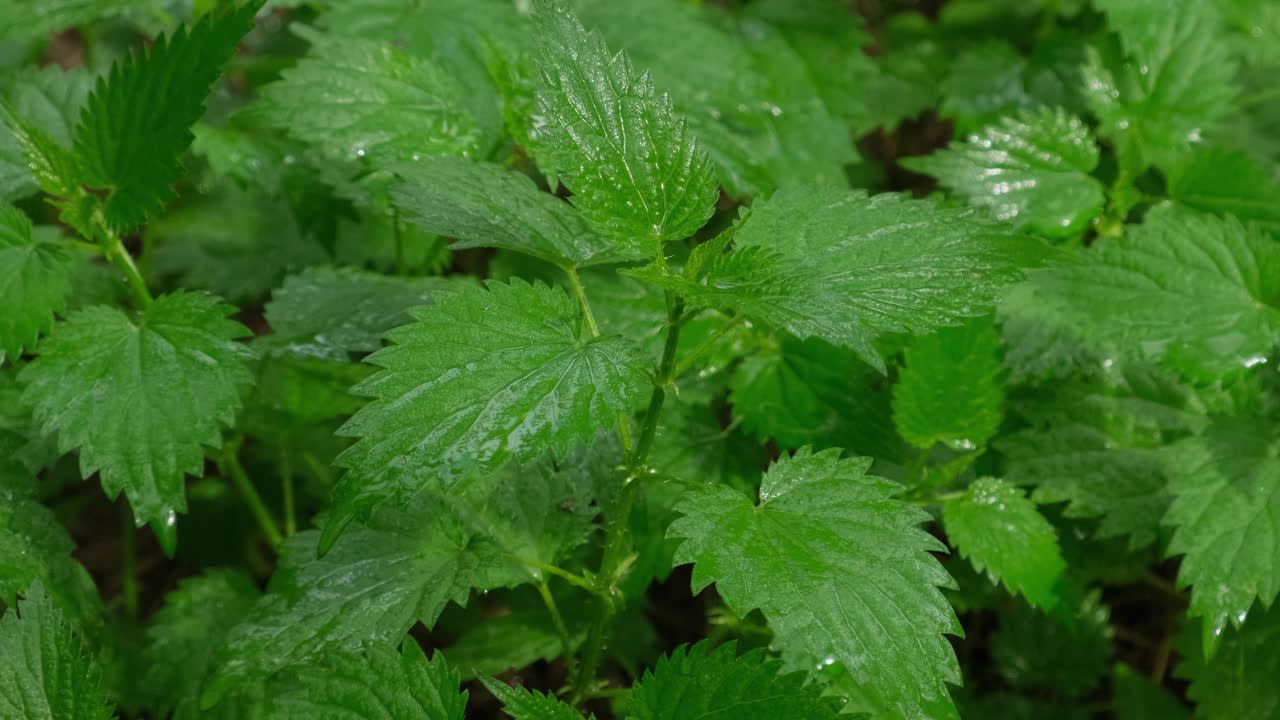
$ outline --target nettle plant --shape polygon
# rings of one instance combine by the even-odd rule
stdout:
[[[0,563],[0,719],[189,718],[833,718],[1280,718],[1280,442],[1274,350],[1280,335],[1280,14],[1270,0],[1128,0],[922,3],[753,0],[748,2],[443,0],[0,2]]]

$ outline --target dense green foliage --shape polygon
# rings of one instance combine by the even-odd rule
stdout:
[[[1280,96],[1280,4],[1256,0],[0,0],[0,720],[575,719],[1066,718],[1280,720]]]

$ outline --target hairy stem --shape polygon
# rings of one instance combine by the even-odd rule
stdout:
[[[740,316],[736,316],[729,319],[701,344],[683,358],[676,366],[672,373],[672,379],[680,378],[691,369],[696,361],[726,335],[741,324],[744,319]]]
[[[546,580],[536,584],[537,589],[560,637],[562,648],[562,653],[569,665],[570,674],[573,674],[572,657],[572,640],[554,597]]]
[[[392,208],[392,218],[395,258],[396,275],[403,276],[408,275],[404,251],[403,238],[403,232],[398,208]]]
[[[249,479],[239,459],[239,442],[228,443],[223,453],[222,467],[224,475],[228,475],[241,494],[271,546],[276,549],[283,541],[283,536],[258,492]]]
[[[598,592],[597,586],[584,577],[554,565],[518,556],[511,556],[511,560],[527,567],[558,577],[575,586],[592,593]]]
[[[563,269],[569,281],[582,312],[584,319],[593,338],[599,337],[601,333],[587,297],[579,275],[576,268],[572,266],[564,266]],[[624,455],[630,455],[632,446],[631,441],[630,422],[625,412],[618,412],[617,417],[619,435]]]
[[[126,612],[130,619],[137,620],[139,612],[139,586],[137,574],[136,547],[136,521],[129,502],[126,498],[121,504],[122,532],[121,557],[122,587],[121,591]]]
[[[154,299],[134,261],[125,248],[119,235],[104,226],[102,228],[105,235],[105,245],[103,250],[110,262],[123,273],[140,307],[145,308],[151,304]]]
[[[284,533],[286,537],[290,537],[297,533],[295,489],[291,462],[285,447],[281,445],[279,453],[279,460],[284,510]]]
[[[656,436],[658,421],[666,396],[666,388],[672,382],[684,303],[668,292],[667,298],[668,314],[667,334],[650,401],[644,417],[638,442],[628,461],[628,470],[621,493],[611,514],[606,532],[606,539],[597,578],[603,587],[587,637],[582,660],[573,683],[573,701],[576,705],[589,696],[603,656],[609,624],[616,610],[618,583],[627,565],[625,558],[627,546],[629,520],[639,489],[638,479]]]

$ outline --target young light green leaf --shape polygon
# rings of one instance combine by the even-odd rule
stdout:
[[[190,27],[183,27],[170,36],[163,36],[150,47],[115,65],[107,76],[100,78],[81,115],[73,144],[79,171],[78,184],[103,195],[103,210],[107,224],[120,234],[134,229],[175,196],[171,186],[179,172],[180,160],[193,138],[190,128],[203,115],[205,98],[241,39],[251,28],[263,0],[251,0],[243,5],[230,4],[206,15]]]
[[[1025,111],[969,136],[966,141],[928,156],[904,158],[901,162],[905,167],[937,177],[943,186],[974,204],[989,207],[996,218],[1009,221],[1047,237],[1068,237],[1081,234],[1101,211],[1105,202],[1102,185],[1089,174],[1098,164],[1098,148],[1086,123],[1059,108],[1042,108],[1037,112]]]
[[[114,716],[102,670],[96,658],[88,651],[79,632],[51,602],[42,583],[37,581],[22,600],[0,617],[0,717],[27,720],[108,720]]]
[[[48,432],[56,432],[62,451],[78,450],[83,477],[99,472],[103,488],[111,498],[124,491],[140,523],[150,523],[166,540],[173,540],[174,513],[186,511],[183,474],[199,475],[203,467],[204,446],[219,447],[222,427],[231,424],[241,403],[240,390],[253,379],[246,362],[252,352],[234,339],[249,334],[245,327],[227,318],[235,309],[204,293],[179,293],[160,297],[136,318],[110,307],[96,306],[72,313],[39,347],[39,356],[19,376],[27,386],[23,397]]]
[[[368,359],[383,369],[354,390],[376,398],[345,425],[341,433],[361,439],[338,459],[349,470],[336,489],[333,514],[326,525],[322,548],[331,544],[346,522],[381,502],[421,486],[427,478],[454,475],[469,466],[496,468],[511,458],[535,458],[550,450],[563,457],[573,445],[616,423],[616,413],[630,409],[647,386],[646,367],[633,343],[615,336],[584,338],[578,307],[562,290],[515,280],[510,284],[491,282],[488,287],[462,286],[455,292],[438,296],[432,305],[412,311],[416,321],[389,334],[392,345]]]
[[[554,695],[510,686],[492,677],[481,677],[482,681],[491,694],[501,702],[506,715],[514,720],[583,720],[583,716],[573,706],[559,700]],[[594,720],[594,715],[590,715],[587,720]]]
[[[840,662],[880,705],[903,717],[957,718],[945,684],[961,682],[956,657],[942,633],[960,633],[960,626],[938,587],[952,585],[950,577],[929,553],[943,549],[940,543],[918,527],[929,515],[892,497],[900,486],[865,474],[871,462],[868,458],[839,459],[839,450],[814,453],[804,449],[775,463],[763,477],[758,505],[736,490],[717,485],[689,493],[676,509],[684,515],[669,530],[670,537],[682,539],[675,561],[694,564],[692,587],[696,593],[713,582],[729,607],[740,616],[759,607],[785,652],[819,667]]]
[[[477,150],[480,132],[462,105],[460,90],[446,72],[431,61],[404,52],[387,43],[357,39],[341,34],[326,34],[295,24],[290,27],[313,46],[296,66],[283,72],[279,81],[265,86],[252,112],[271,125],[286,130],[291,137],[322,149],[328,156],[354,161],[365,159],[379,163],[414,160],[441,155],[470,155]]]
[[[1097,52],[1091,52],[1084,79],[1086,101],[1101,121],[1100,132],[1118,141],[1122,164],[1130,172],[1137,172],[1150,163],[1168,167],[1229,111],[1236,92],[1233,82],[1236,67],[1222,32],[1221,18],[1215,4],[1204,0],[1102,0],[1098,5],[1108,16],[1109,25],[1120,35],[1124,59],[1104,58]]]
[[[1002,421],[1005,393],[1000,338],[990,319],[975,319],[959,327],[943,328],[930,335],[918,338],[904,351],[905,364],[893,389],[893,415],[895,423],[904,439],[925,450],[940,442],[965,452],[983,446],[996,434]]]
[[[925,332],[988,312],[1002,287],[1021,276],[1019,266],[1035,259],[1036,245],[978,217],[974,210],[944,210],[927,201],[910,200],[890,193],[873,197],[832,187],[791,187],[754,206],[733,236],[734,250],[713,259],[701,277],[663,276],[646,267],[640,275],[687,295],[691,303],[732,310],[753,319],[782,328],[801,338],[816,337],[856,350],[866,363],[883,370],[885,364],[870,342],[879,332]]]
[[[290,684],[272,699],[272,717],[281,720],[310,720],[317,718],[336,720],[363,720],[373,718],[385,718],[399,720],[464,720],[468,693],[460,689],[460,675],[446,665],[444,657],[438,651],[429,661],[414,638],[406,638],[402,654],[385,644],[371,644],[359,653],[335,653],[324,658],[317,664],[306,666],[290,673]]]
[[[352,353],[370,353],[382,347],[381,337],[391,329],[410,321],[408,309],[430,303],[430,291],[436,287],[448,287],[439,279],[391,277],[349,268],[316,267],[288,278],[265,307],[265,317],[272,329],[268,344],[300,357],[346,362]]]
[[[144,656],[146,679],[142,686],[147,706],[158,716],[182,720],[196,720],[203,717],[199,707],[200,690],[211,666],[211,659],[225,641],[230,630],[246,618],[260,595],[252,580],[244,574],[227,570],[213,570],[199,576],[183,579],[176,590],[165,596],[165,605],[155,613],[147,627]],[[219,707],[219,711],[233,709],[230,702]]]
[[[8,82],[0,81],[0,105],[8,104],[15,116],[32,127],[37,128],[55,144],[65,147],[71,144],[73,127],[80,110],[92,87],[92,77],[83,67],[65,72],[55,64],[38,69],[28,69],[13,73]],[[18,138],[5,130],[4,123],[0,120],[0,202],[11,201],[27,196],[38,188]]]
[[[537,129],[534,152],[574,194],[573,203],[604,235],[629,243],[642,243],[650,255],[659,253],[661,242],[686,238],[702,227],[713,211],[719,188],[710,162],[685,124],[672,110],[670,97],[658,94],[648,74],[636,74],[625,54],[612,55],[599,35],[587,32],[571,12],[554,0],[539,0],[534,14],[541,53],[539,66],[545,86],[537,94],[538,107],[546,122]]]
[[[33,236],[31,223],[18,208],[0,203],[0,306],[5,309],[0,315],[0,364],[7,358],[19,359],[24,351],[34,348],[37,338],[53,326],[54,314],[63,312],[71,289],[67,254],[55,239],[46,235]]]
[[[1261,419],[1223,417],[1214,421],[1203,435],[1186,439],[1166,450],[1165,465],[1174,499],[1164,520],[1175,527],[1168,553],[1183,556],[1178,583],[1191,586],[1190,616],[1202,618],[1204,653],[1211,657],[1229,623],[1240,628],[1257,599],[1265,607],[1272,603],[1280,590],[1280,448],[1273,425]]]
[[[1274,199],[1280,196],[1280,183],[1275,176],[1257,164],[1246,153],[1221,150],[1211,150],[1196,153],[1172,170],[1168,178],[1168,192],[1170,197],[1180,205],[1221,216],[1233,215],[1241,221],[1257,223],[1274,235],[1280,234],[1280,206]]]
[[[528,176],[496,165],[455,158],[437,158],[393,167],[400,180],[391,187],[392,200],[408,219],[430,232],[458,239],[453,248],[498,247],[531,255],[562,267],[576,267],[641,259],[650,254],[639,238],[606,239],[598,235],[572,206],[539,189]]]
[[[755,650],[739,656],[734,641],[715,647],[703,642],[691,647],[682,646],[663,658],[637,682],[631,693],[628,717],[632,720],[684,720],[688,718],[711,718],[730,711],[734,718],[766,720],[834,720],[839,714],[839,705],[831,698],[823,698],[819,684],[808,683],[804,673],[781,673],[783,661],[771,658],[762,650]]]
[[[1280,717],[1280,686],[1274,680],[1280,672],[1280,606],[1274,606],[1267,611],[1259,610],[1237,631],[1227,633],[1221,642],[1221,646],[1212,658],[1205,658],[1195,623],[1188,624],[1177,645],[1184,659],[1176,668],[1176,676],[1191,681],[1186,695],[1196,703],[1196,716],[1210,720],[1232,720],[1245,717],[1273,720]]]
[[[1066,567],[1058,544],[1055,530],[1020,489],[1002,480],[986,477],[974,481],[964,495],[943,504],[943,522],[949,541],[981,572],[985,572],[994,582],[1001,581],[1013,591],[1022,593],[1032,604],[1047,609],[1055,607],[1060,599],[1058,586]]]
[[[1101,241],[1078,262],[1048,271],[1035,279],[1045,291],[1065,300],[1090,338],[1152,358],[1168,356],[1178,365],[1215,372],[1255,365],[1270,352],[1280,335],[1280,243],[1256,230],[1246,228],[1230,217],[1224,220],[1172,208],[1161,208],[1148,214],[1144,223],[1130,229],[1124,241]],[[1182,312],[1178,309],[1196,308],[1194,312]]]

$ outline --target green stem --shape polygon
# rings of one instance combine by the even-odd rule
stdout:
[[[403,276],[408,275],[404,252],[403,241],[403,233],[398,208],[392,208],[392,215],[393,231],[396,271],[398,275]]]
[[[731,318],[720,328],[681,360],[676,366],[672,373],[673,379],[680,378],[691,369],[695,361],[708,351],[721,339],[740,324],[743,319],[740,315]]]
[[[538,570],[561,578],[575,586],[592,593],[597,593],[600,589],[586,578],[554,565],[518,556],[512,556],[511,559],[515,562],[530,568]]]
[[[624,560],[627,544],[629,521],[639,488],[638,479],[655,437],[659,418],[665,399],[667,387],[672,381],[683,311],[683,301],[667,293],[668,323],[665,344],[638,442],[629,459],[627,476],[620,496],[611,514],[597,580],[605,584],[600,595],[584,648],[583,658],[573,682],[573,703],[578,704],[589,695],[603,656],[608,627],[616,608],[615,596],[620,578],[628,564]]]
[[[271,516],[258,492],[249,479],[238,457],[239,443],[228,443],[223,455],[223,466],[224,474],[229,475],[246,502],[271,546],[276,549],[283,541],[283,536]]]
[[[80,240],[74,239],[66,241],[71,245],[85,251],[90,252],[96,255],[103,255],[104,251],[102,247],[98,245]]]
[[[564,266],[563,269],[567,277],[582,311],[584,319],[593,338],[600,337],[601,333],[578,273],[574,266]],[[624,456],[631,454],[632,446],[630,428],[630,422],[625,412],[618,412],[617,417],[618,430]]]
[[[601,334],[576,268],[572,266],[565,266],[564,270],[580,306],[592,337],[599,337]]]
[[[121,558],[122,580],[122,594],[127,614],[131,620],[137,620],[139,613],[139,585],[137,575],[136,548],[136,534],[137,530],[135,518],[130,505],[127,500],[122,500],[122,535]]]
[[[545,581],[535,585],[550,615],[562,642],[562,653],[569,664],[570,675],[573,671],[572,640],[554,597],[548,585]]]
[[[295,490],[293,475],[290,459],[282,444],[279,451],[279,462],[280,466],[284,512],[284,533],[286,537],[290,537],[297,533]]]
[[[124,247],[121,238],[112,231],[103,229],[107,234],[107,244],[104,249],[105,254],[112,264],[123,273],[139,305],[144,309],[152,303],[154,299],[132,258]]]

